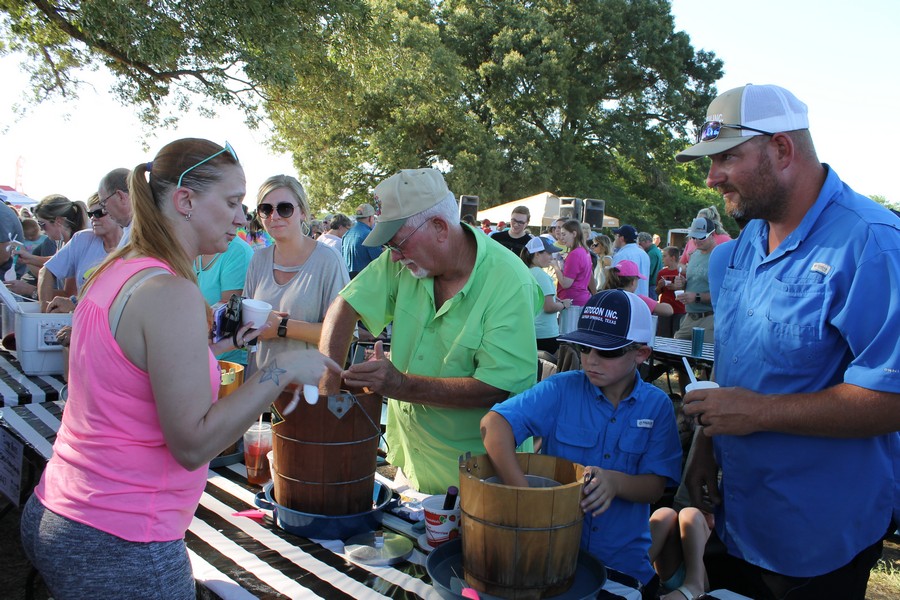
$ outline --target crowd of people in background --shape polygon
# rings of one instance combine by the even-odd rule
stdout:
[[[293,176],[273,175],[259,186],[251,215],[243,205],[247,184],[234,148],[188,138],[164,146],[151,162],[109,172],[86,202],[50,195],[26,213],[0,205],[0,262],[9,289],[51,311],[76,313],[62,343],[70,345],[69,397],[51,459],[22,516],[23,547],[55,595],[194,598],[194,586],[183,538],[204,484],[206,463],[241,434],[291,381],[319,385],[321,393],[336,394],[342,385],[371,390],[387,399],[386,436],[398,479],[427,494],[439,494],[458,481],[458,456],[488,452],[504,483],[525,485],[514,455],[540,439],[543,451],[585,464],[583,549],[635,580],[648,596],[693,600],[711,587],[727,587],[755,598],[864,598],[868,576],[900,506],[897,311],[889,295],[870,292],[900,282],[900,219],[850,189],[815,156],[805,105],[781,87],[747,85],[716,97],[696,144],[676,155],[679,162],[710,156],[708,184],[724,194],[726,210],[746,229],[732,241],[715,206],[701,209],[689,225],[684,249],[625,223],[606,234],[574,219],[559,218],[539,233],[526,206],[513,208],[508,224],[460,219],[457,199],[437,169],[404,169],[377,184],[373,203],[315,220],[304,186]],[[684,469],[673,404],[663,391],[639,376],[656,334],[688,339],[697,327],[715,347],[718,387],[685,393],[683,410],[696,429]],[[265,301],[273,307],[265,325],[212,342],[209,309],[234,295]],[[219,400],[217,355],[255,367],[256,373],[237,391]],[[379,340],[369,361],[347,363],[348,350],[361,325],[375,336],[392,327],[389,353]],[[537,382],[538,353],[561,353],[564,346],[579,357],[578,367]],[[682,479],[691,506],[651,513],[650,506]],[[710,536],[720,549],[715,568],[703,569],[703,553]]]

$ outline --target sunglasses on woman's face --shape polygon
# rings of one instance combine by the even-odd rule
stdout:
[[[281,218],[288,218],[293,215],[296,205],[289,202],[283,202],[273,206],[272,204],[262,203],[257,206],[257,213],[263,218],[270,218],[275,210]]]
[[[108,213],[103,207],[88,211],[87,213],[89,217],[95,219],[99,219],[107,215]]]

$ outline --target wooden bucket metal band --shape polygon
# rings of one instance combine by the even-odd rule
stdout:
[[[362,477],[357,479],[334,482],[306,481],[298,479],[288,476],[276,471],[275,476],[297,483],[316,486],[343,486],[351,484],[360,483],[370,479],[374,479],[374,473]]]
[[[570,528],[580,523],[584,519],[577,519],[568,523],[550,526],[540,527],[533,527],[511,526],[503,525],[482,519],[462,510],[461,514],[467,518],[478,523],[494,528],[509,530],[528,532],[533,532],[550,531]]]
[[[302,446],[341,446],[356,445],[364,443],[380,437],[381,433],[367,437],[344,442],[315,442],[307,440],[300,440],[282,435],[276,432],[277,437],[283,440],[295,443]]]

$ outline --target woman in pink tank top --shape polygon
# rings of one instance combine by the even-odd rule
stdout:
[[[85,284],[74,315],[71,342],[70,391],[52,457],[22,517],[22,542],[30,559],[42,574],[54,597],[194,598],[194,584],[183,538],[205,485],[208,462],[241,435],[289,382],[317,384],[326,367],[340,373],[339,366],[315,351],[286,352],[275,357],[237,391],[218,401],[219,367],[208,345],[208,308],[197,285],[191,263],[198,254],[224,252],[244,220],[245,177],[234,150],[202,139],[182,139],[166,145],[150,163],[140,164],[130,172],[128,186],[134,211],[130,242],[110,255]],[[259,333],[243,328],[236,337],[248,340]]]

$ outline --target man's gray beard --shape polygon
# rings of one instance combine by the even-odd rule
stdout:
[[[402,264],[410,273],[414,278],[419,279],[424,279],[430,276],[430,272],[427,270],[417,266],[416,270],[410,269],[408,265],[414,261],[404,261]]]

